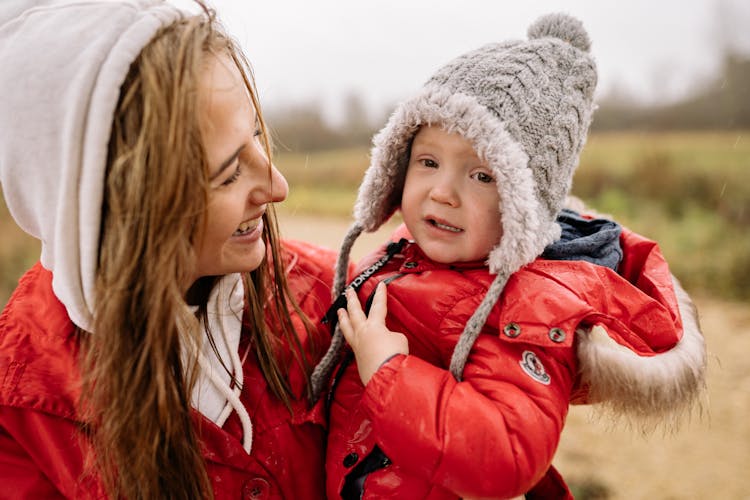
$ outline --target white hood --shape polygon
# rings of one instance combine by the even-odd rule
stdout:
[[[182,12],[166,3],[154,1],[55,1],[37,2],[4,0],[0,12],[0,30],[0,177],[6,205],[21,228],[42,242],[41,262],[53,275],[53,291],[65,306],[72,321],[85,330],[91,330],[94,292],[94,276],[97,260],[105,167],[111,124],[121,86],[133,61],[159,28],[181,17]]]

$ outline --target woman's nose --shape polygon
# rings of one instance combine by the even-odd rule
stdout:
[[[256,171],[257,178],[254,187],[250,192],[250,202],[256,205],[261,205],[272,202],[280,202],[286,199],[288,192],[288,184],[285,178],[273,164],[266,163],[266,168],[260,171]]]
[[[288,195],[288,184],[285,178],[277,168],[272,163],[271,168],[270,190],[269,188],[270,197],[272,202],[280,202],[285,200]]]
[[[256,205],[262,205],[271,202],[280,202],[286,199],[288,192],[288,185],[286,180],[281,173],[269,159],[264,149],[257,143],[254,148],[249,149],[248,163],[252,166],[250,180],[251,184],[249,196],[249,201]]]

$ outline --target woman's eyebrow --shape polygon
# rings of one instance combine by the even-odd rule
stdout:
[[[222,162],[217,171],[209,177],[209,180],[213,180],[220,176],[237,158],[246,145],[242,144],[229,158]]]

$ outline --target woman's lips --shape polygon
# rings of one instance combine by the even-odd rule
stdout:
[[[251,220],[244,221],[239,225],[237,230],[232,234],[232,237],[239,238],[255,238],[259,237],[263,229],[263,225],[262,216]]]

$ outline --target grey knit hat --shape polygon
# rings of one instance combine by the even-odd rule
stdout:
[[[456,58],[436,72],[417,95],[399,105],[385,126],[374,138],[370,165],[361,184],[354,210],[354,223],[343,240],[334,286],[334,298],[343,291],[351,246],[362,231],[375,232],[400,206],[411,142],[421,125],[437,125],[449,132],[458,133],[471,142],[479,157],[486,161],[492,170],[498,186],[503,234],[500,243],[488,254],[490,272],[497,275],[481,304],[470,319],[454,351],[450,370],[459,381],[469,352],[490,311],[498,299],[510,275],[539,256],[547,245],[560,238],[560,227],[555,221],[566,199],[591,120],[597,75],[595,64],[589,52],[590,41],[581,21],[564,14],[550,14],[540,18],[528,28],[528,40],[490,44]],[[344,340],[337,330],[330,349],[313,374],[314,389],[319,389],[337,358]]]

